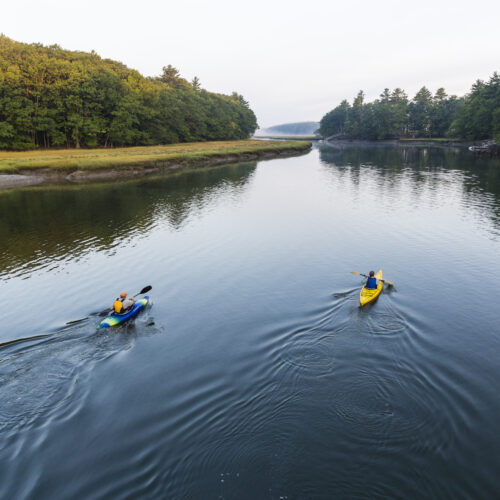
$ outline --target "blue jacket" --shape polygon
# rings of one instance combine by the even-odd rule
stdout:
[[[365,288],[370,289],[376,289],[377,287],[377,279],[374,277],[369,277],[367,280],[365,287]]]

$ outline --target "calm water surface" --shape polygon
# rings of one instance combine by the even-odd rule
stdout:
[[[495,498],[500,491],[500,399],[498,395],[500,339],[500,163],[455,150],[322,146],[301,157],[227,166],[169,177],[91,186],[29,188],[0,192],[0,498],[320,499],[337,498]],[[108,306],[122,289],[132,293],[151,283],[153,306],[128,326],[97,332],[98,312]],[[396,287],[385,290],[376,303],[361,310],[357,305],[362,280],[349,272],[381,269]]]

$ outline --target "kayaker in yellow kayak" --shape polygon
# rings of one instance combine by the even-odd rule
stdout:
[[[374,301],[378,297],[382,290],[384,283],[391,287],[393,283],[389,281],[383,279],[383,274],[381,269],[376,275],[374,271],[370,271],[369,275],[362,274],[356,271],[351,271],[352,274],[356,274],[368,278],[360,293],[360,305],[363,306]]]
[[[370,271],[369,274],[369,276],[366,282],[365,287],[365,288],[370,290],[375,289],[377,289],[377,278],[376,280],[374,271]]]
[[[118,314],[122,314],[126,312],[134,305],[135,301],[133,296],[127,297],[127,292],[121,292],[119,299],[118,297],[110,308],[110,310],[114,310],[114,312]]]

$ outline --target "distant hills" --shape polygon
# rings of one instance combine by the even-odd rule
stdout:
[[[258,129],[255,135],[261,136],[266,135],[300,136],[307,135],[314,135],[319,128],[320,124],[319,122],[307,121],[309,122],[304,122],[288,123],[282,124],[260,129]]]

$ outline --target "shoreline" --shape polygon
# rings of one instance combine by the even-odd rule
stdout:
[[[500,145],[495,144],[484,149],[484,141],[465,141],[441,139],[440,140],[424,139],[413,140],[411,139],[398,139],[376,140],[371,141],[358,139],[332,139],[322,141],[322,143],[338,148],[349,147],[381,147],[386,146],[398,148],[427,148],[431,147],[438,148],[446,148],[452,150],[468,150],[471,154],[485,156],[495,158],[500,155]]]
[[[345,145],[349,144],[356,145],[369,145],[374,146],[378,145],[389,146],[423,146],[427,147],[432,146],[461,147],[466,148],[475,143],[472,141],[466,141],[446,140],[442,141],[430,140],[411,140],[389,139],[374,140],[352,139],[325,139],[324,142],[330,144],[334,144]]]
[[[296,141],[227,141],[223,143],[194,143],[134,148],[121,148],[114,150],[63,150],[59,152],[53,150],[18,153],[0,152],[0,190],[46,184],[78,184],[145,176],[161,173],[168,174],[190,169],[196,169],[233,163],[280,158],[300,155],[310,151],[313,146],[310,142]],[[7,168],[2,168],[2,161],[10,163]],[[116,158],[101,158],[115,154]],[[145,157],[149,152],[153,153],[149,159]],[[75,163],[75,157],[82,160]]]
[[[256,135],[252,137],[259,140],[269,140],[292,141],[320,141],[325,139],[324,137],[315,135],[295,135],[297,136],[292,135],[288,136],[270,135]]]
[[[476,141],[452,139],[427,139],[423,138],[419,139],[387,139],[375,140],[353,139],[349,139],[345,138],[341,139],[330,139],[326,138],[323,143],[345,145],[343,144],[364,145],[370,145],[374,146],[379,145],[406,146],[424,146],[426,147],[433,146],[456,147],[467,148],[470,146],[477,146],[485,142],[484,140]]]

